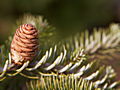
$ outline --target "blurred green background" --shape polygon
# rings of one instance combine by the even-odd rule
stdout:
[[[114,22],[120,22],[120,0],[1,0],[0,5],[0,44],[2,44],[8,37],[13,28],[12,28],[14,24],[15,24],[17,19],[27,13],[29,13],[35,15],[41,15],[48,20],[49,23],[57,28],[57,29],[61,34],[61,35],[65,36],[69,34],[73,34],[74,32],[86,29],[91,29],[94,27],[105,27]]]

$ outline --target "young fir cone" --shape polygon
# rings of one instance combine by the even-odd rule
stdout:
[[[26,61],[30,61],[31,60],[36,56],[38,49],[38,44],[39,46],[38,39],[38,32],[36,28],[31,24],[24,24],[22,25],[17,29],[12,41],[10,50],[11,52],[12,63],[13,63],[17,65],[21,65],[25,63]]]

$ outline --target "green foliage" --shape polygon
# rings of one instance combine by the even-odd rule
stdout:
[[[73,37],[71,37],[64,42],[67,44],[68,49],[72,48],[75,49],[81,48],[85,49],[85,52],[89,54],[94,54],[100,50],[104,50],[107,49],[116,48],[120,47],[120,28],[119,24],[111,24],[110,27],[109,27],[105,29],[104,28],[94,29],[92,33],[91,33],[87,30],[84,31],[86,32],[79,33]],[[118,51],[120,50],[120,49],[115,49]]]
[[[42,17],[38,16],[34,17],[29,15],[25,15],[23,18],[19,20],[17,25],[25,24],[26,23],[33,24],[40,32],[39,36],[40,40],[40,50],[36,59],[31,62],[27,62],[22,66],[18,68],[18,67],[11,68],[12,66],[11,60],[11,56],[8,49],[10,47],[10,43],[12,39],[11,36],[7,42],[6,43],[4,47],[3,45],[0,50],[2,50],[0,54],[1,61],[1,70],[0,79],[4,84],[5,79],[16,77],[17,75],[21,75],[21,78],[24,77],[31,79],[26,83],[26,80],[18,82],[16,82],[18,85],[24,82],[25,83],[27,84],[28,89],[38,90],[45,89],[67,89],[65,90],[74,89],[80,89],[91,90],[96,89],[94,90],[107,89],[115,89],[120,83],[119,81],[115,81],[116,74],[114,70],[111,66],[104,66],[98,63],[102,62],[98,58],[97,60],[93,59],[92,61],[90,60],[91,56],[96,55],[96,53],[100,51],[103,52],[106,50],[115,50],[112,53],[120,51],[120,38],[119,40],[120,34],[120,26],[116,24],[111,25],[110,28],[109,28],[104,31],[104,29],[94,30],[92,34],[91,34],[87,31],[84,32],[76,35],[76,36],[68,38],[69,39],[63,40],[58,42],[58,41],[54,39],[58,36],[54,28],[48,25],[48,24]],[[4,64],[3,61],[3,57],[6,57],[4,60]],[[38,80],[33,80],[33,79],[37,79]],[[4,67],[2,67],[3,63]],[[7,61],[6,58],[8,59]]]
[[[27,84],[28,90],[101,90],[98,88],[94,88],[94,85],[88,81],[86,80],[82,80],[84,79],[79,78],[79,81],[78,78],[71,77],[71,78],[68,76],[64,76],[57,78],[59,77],[45,77],[41,76],[39,80],[36,81],[36,80],[28,82]]]

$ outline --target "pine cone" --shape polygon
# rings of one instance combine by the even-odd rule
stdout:
[[[27,61],[34,60],[32,59],[36,56],[38,49],[38,44],[39,46],[38,39],[38,32],[37,30],[33,25],[29,24],[24,24],[22,25],[17,29],[12,41],[11,46],[11,52],[12,62],[17,65],[21,65],[25,63]]]

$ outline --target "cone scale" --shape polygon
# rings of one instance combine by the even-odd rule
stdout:
[[[17,65],[21,65],[25,63],[26,61],[30,61],[34,59],[33,58],[36,56],[38,49],[38,44],[39,46],[38,39],[38,30],[31,24],[24,24],[20,26],[16,31],[12,41],[10,50],[12,59],[12,63],[16,64]]]

